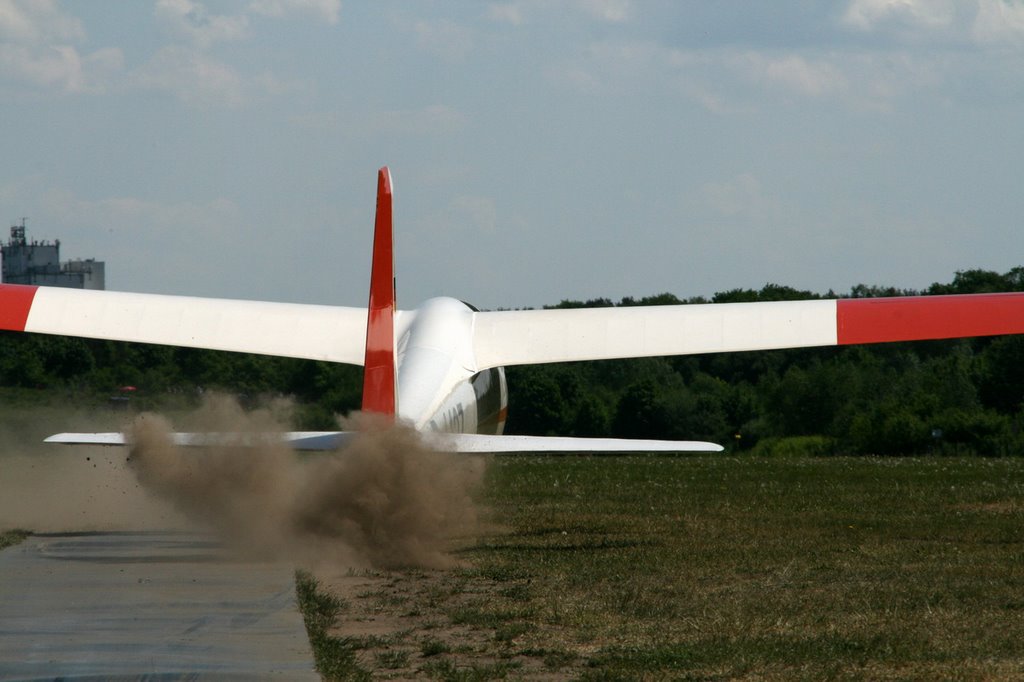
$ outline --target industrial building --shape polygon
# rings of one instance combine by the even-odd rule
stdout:
[[[11,226],[9,242],[0,246],[2,257],[2,283],[54,286],[58,287],[101,290],[105,288],[105,262],[89,259],[78,259],[60,262],[60,241],[27,241],[24,218],[20,225]]]

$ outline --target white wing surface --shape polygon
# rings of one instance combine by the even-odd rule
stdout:
[[[0,285],[0,329],[101,339],[223,350],[338,362],[359,365],[363,364],[366,330],[366,310],[360,308],[188,297],[11,285]]]
[[[966,337],[1024,333],[1024,293],[998,293],[987,294],[716,304],[482,312],[474,314],[473,347],[478,370],[503,365],[776,349]]]
[[[507,365],[753,350],[829,345],[836,344],[836,300],[567,309],[483,312],[476,313],[474,327],[474,350],[478,369]]]

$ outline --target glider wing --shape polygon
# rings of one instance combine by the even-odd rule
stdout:
[[[776,349],[1024,333],[1024,294],[1020,293],[968,295],[656,306],[481,312],[475,314],[473,342],[478,371],[496,366],[573,361]]]
[[[111,340],[158,344],[273,355],[363,365],[367,314],[362,308],[201,298],[0,284],[0,329]]]

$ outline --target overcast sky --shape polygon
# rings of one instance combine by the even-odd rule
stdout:
[[[857,283],[923,288],[968,267],[1003,271],[1024,263],[1024,6],[1019,0],[714,0],[524,0],[509,2],[362,2],[331,0],[169,0],[122,2],[0,0],[0,218],[10,224],[27,215],[30,238],[62,240],[62,256],[106,260],[108,289],[365,306],[377,167],[388,164],[394,179],[399,302],[405,308],[436,295],[452,295],[482,307],[537,306],[568,298],[641,296],[668,291],[684,297],[773,282],[819,291],[844,292]]]

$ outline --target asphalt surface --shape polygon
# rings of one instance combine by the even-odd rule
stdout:
[[[308,640],[295,599],[293,570],[288,566],[235,560],[208,536],[180,532],[101,532],[34,535],[20,544],[0,551],[0,680],[43,679],[275,679],[318,680]]]

